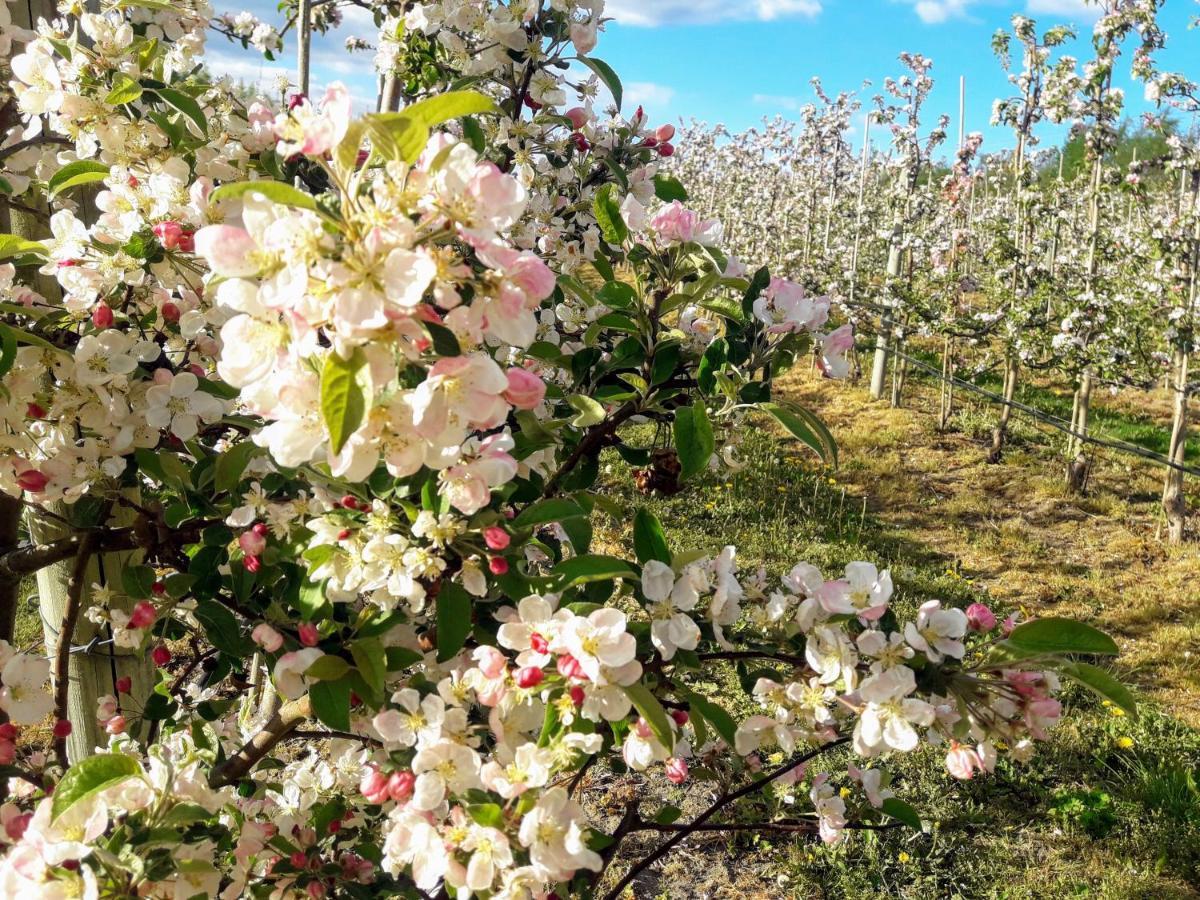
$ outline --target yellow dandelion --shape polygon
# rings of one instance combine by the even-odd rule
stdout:
[[[898,855],[898,859],[900,863],[904,864],[909,862],[911,858],[909,854],[905,851],[901,851]]]
[[[1118,747],[1125,750],[1131,749],[1134,745],[1133,739],[1127,736],[1122,736],[1117,738],[1115,742]]]
[[[1110,712],[1113,716],[1118,717],[1124,717],[1126,714],[1124,710],[1118,707],[1114,706],[1110,708]]]

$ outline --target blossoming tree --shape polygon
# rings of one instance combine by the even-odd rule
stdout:
[[[799,356],[815,351],[826,374],[845,374],[849,328],[826,331],[830,300],[723,253],[721,225],[688,209],[686,185],[658,170],[675,132],[623,113],[619,77],[592,53],[603,4],[445,0],[382,15],[380,111],[356,117],[345,87],[250,106],[200,67],[207,27],[274,52],[278,34],[240,17],[214,19],[203,1],[124,0],[25,23],[0,23],[11,69],[0,205],[21,224],[0,236],[4,445],[0,468],[10,546],[1,561],[10,579],[66,562],[53,659],[0,642],[0,760],[6,780],[0,884],[5,896],[488,896],[509,898],[621,890],[695,829],[728,826],[738,801],[774,783],[807,794],[812,808],[747,826],[813,832],[833,844],[850,828],[886,819],[917,827],[920,815],[888,785],[886,756],[940,744],[954,778],[992,770],[1001,751],[1023,761],[1060,716],[1059,677],[1073,678],[1131,710],[1129,692],[1076,654],[1113,655],[1114,642],[1085,625],[1053,619],[1002,623],[984,606],[957,611],[930,599],[906,622],[891,608],[892,578],[867,561],[827,575],[803,563],[775,576],[740,572],[733,546],[707,557],[674,552],[653,514],[616,507],[597,483],[602,450],[653,470],[668,488],[730,458],[719,442],[749,416],[770,418],[831,463],[837,448],[817,416],[779,396],[776,381]],[[585,772],[595,764],[659,771],[681,784],[699,767],[717,786],[713,803],[690,823],[670,822],[633,802],[610,829],[586,813]],[[71,659],[105,644],[152,663],[147,685],[115,670],[102,696],[82,696],[103,728],[98,741],[68,711]],[[741,719],[698,687],[705,671],[747,660],[764,665],[745,687],[760,712]],[[593,549],[592,522],[613,515],[633,532],[629,558]],[[630,832],[663,832],[654,851],[607,875]],[[16,546],[14,516],[24,511],[31,533],[53,522],[58,536]],[[53,751],[29,744],[27,726],[53,718]],[[336,17],[300,3],[301,60],[310,26]],[[128,554],[96,584],[90,564]],[[814,766],[844,745],[858,762]],[[602,81],[615,105],[601,114],[593,102]],[[650,446],[630,423],[660,424]],[[84,621],[104,638],[79,646]]]

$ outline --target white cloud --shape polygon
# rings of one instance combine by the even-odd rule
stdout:
[[[1098,18],[1101,12],[1100,8],[1081,0],[1028,0],[1027,7],[1028,12],[1035,14],[1043,14],[1067,16],[1076,16],[1089,19]]]
[[[914,11],[924,24],[941,24],[953,18],[963,18],[968,8],[975,0],[917,0],[914,5]]]
[[[724,20],[755,20],[766,21],[797,16],[813,18],[822,12],[822,0],[608,0],[604,12],[624,25],[653,26],[668,24],[709,24]]]
[[[798,111],[803,104],[798,98],[789,96],[765,94],[754,94],[751,101],[756,105],[758,105],[790,111]]]
[[[651,82],[632,82],[625,85],[624,94],[625,101],[634,106],[639,105],[660,109],[670,104],[676,94],[675,88]]]

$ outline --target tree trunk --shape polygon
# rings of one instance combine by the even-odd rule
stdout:
[[[1187,390],[1189,363],[1189,354],[1182,349],[1176,349],[1173,368],[1175,397],[1172,432],[1167,459],[1178,465],[1183,465],[1186,454],[1188,423],[1188,395]],[[1186,523],[1187,505],[1184,487],[1184,473],[1181,469],[1168,468],[1161,502],[1167,520],[1169,544],[1175,545],[1182,542]]]
[[[893,281],[900,276],[903,253],[900,243],[901,227],[898,223],[894,228],[889,253],[886,272],[887,282],[884,299],[885,305],[881,313],[879,332],[877,336],[870,389],[871,400],[881,400],[884,394],[894,313],[891,305],[892,287]]]
[[[944,432],[948,430],[953,410],[953,380],[955,376],[954,343],[948,335],[944,339],[941,391],[941,399],[938,430]]]
[[[70,640],[72,647],[85,647],[95,639],[98,646],[72,653],[68,671],[67,717],[74,728],[67,740],[68,758],[73,763],[92,754],[97,746],[107,743],[96,717],[98,697],[116,693],[115,684],[118,678],[129,676],[133,687],[128,695],[117,695],[123,714],[132,722],[141,711],[155,684],[157,673],[146,652],[118,648],[111,643],[111,630],[91,622],[85,614],[94,601],[93,585],[108,586],[115,591],[111,607],[129,612],[136,601],[125,596],[121,587],[123,568],[141,563],[142,550],[97,554],[89,560],[77,626],[74,635],[62,637],[60,633],[67,606],[67,586],[74,560],[69,559],[50,565],[37,573],[39,601],[47,652],[54,658],[60,638]],[[56,520],[31,514],[26,519],[31,537],[37,541],[51,541],[70,534],[72,529]],[[125,507],[117,507],[106,524],[112,528],[132,525],[135,515]],[[69,519],[71,508],[60,503],[47,506],[53,512]],[[143,733],[137,727],[129,730],[136,735]]]
[[[1082,375],[1077,394],[1076,411],[1072,425],[1073,433],[1069,447],[1067,473],[1067,488],[1074,493],[1083,493],[1086,489],[1090,467],[1090,462],[1085,449],[1086,443],[1082,438],[1086,436],[1087,432],[1092,386],[1092,377],[1089,371]]]
[[[996,464],[1000,462],[1005,444],[1012,411],[1012,402],[1014,398],[1019,369],[1017,357],[1011,353],[1007,360],[1006,365],[1003,392],[1003,404],[997,425],[993,430],[991,446],[988,457],[988,463]]]

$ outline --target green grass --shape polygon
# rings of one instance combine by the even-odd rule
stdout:
[[[1136,722],[1077,690],[1066,690],[1066,719],[1034,760],[1024,767],[1002,762],[995,775],[960,784],[946,775],[940,754],[932,749],[883,761],[896,778],[898,794],[918,808],[930,827],[926,832],[857,833],[832,850],[806,838],[744,837],[703,840],[666,862],[656,875],[638,886],[636,896],[820,897],[1171,898],[1200,896],[1200,800],[1192,772],[1200,766],[1200,734],[1148,703]],[[876,517],[834,476],[767,433],[749,429],[740,454],[747,467],[738,474],[704,475],[681,494],[669,498],[641,496],[613,457],[605,487],[628,509],[644,503],[663,520],[672,549],[716,551],[727,542],[736,545],[743,574],[764,565],[773,577],[804,559],[831,576],[849,561],[864,559],[893,569],[897,607],[909,611],[931,596],[956,605],[992,599],[958,563]],[[739,716],[751,708],[732,677],[718,672],[714,677],[722,701]],[[599,541],[626,545],[630,537],[617,525],[599,532]],[[631,444],[652,439],[646,430],[630,434]],[[702,807],[671,799],[689,815]],[[853,470],[853,454],[842,465]]]

